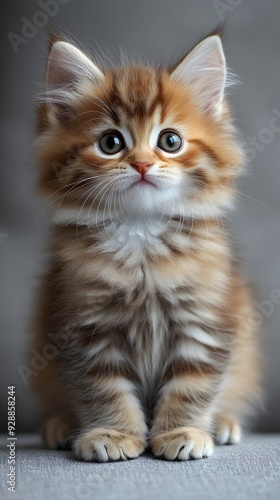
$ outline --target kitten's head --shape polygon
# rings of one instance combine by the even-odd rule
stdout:
[[[218,35],[212,35],[201,42],[173,68],[168,70],[142,65],[134,65],[99,69],[85,54],[68,42],[58,41],[52,44],[48,58],[45,95],[38,114],[38,152],[41,169],[39,184],[41,191],[53,197],[65,217],[87,218],[90,223],[92,214],[97,212],[119,217],[153,214],[163,216],[208,217],[217,214],[222,207],[228,204],[232,194],[231,181],[238,173],[243,161],[243,154],[235,134],[224,97],[227,80],[227,71],[221,40]]]

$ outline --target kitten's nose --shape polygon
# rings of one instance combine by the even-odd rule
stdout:
[[[145,161],[138,161],[140,162],[131,163],[131,166],[137,170],[141,175],[145,174],[148,170],[153,164]]]

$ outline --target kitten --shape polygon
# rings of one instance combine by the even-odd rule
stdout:
[[[209,457],[213,452],[214,444],[239,443],[241,436],[241,424],[259,397],[259,352],[257,334],[251,326],[252,305],[248,289],[237,272],[221,216],[232,203],[235,180],[245,161],[224,96],[227,80],[226,64],[220,35],[211,35],[202,41],[172,69],[154,68],[144,64],[100,69],[80,50],[66,41],[58,40],[52,43],[48,58],[45,95],[38,111],[37,157],[40,167],[39,190],[55,208],[49,272],[44,279],[36,325],[36,344],[39,351],[51,343],[53,350],[52,360],[36,379],[35,389],[40,397],[45,419],[44,434],[47,445],[54,448],[71,443],[76,454],[80,459],[103,461],[138,457],[149,445],[155,455],[170,460]]]

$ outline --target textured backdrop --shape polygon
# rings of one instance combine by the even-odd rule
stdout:
[[[252,320],[263,329],[263,347],[266,357],[266,373],[265,377],[266,411],[260,414],[255,423],[257,429],[269,431],[280,431],[279,363],[280,345],[279,327],[280,323],[280,203],[279,199],[280,183],[279,149],[280,127],[280,29],[280,2],[276,0],[117,0],[47,0],[29,1],[11,0],[2,7],[1,21],[1,100],[1,191],[0,260],[1,264],[0,411],[0,430],[6,431],[7,385],[16,385],[17,403],[17,431],[32,431],[36,426],[36,408],[30,390],[30,382],[35,372],[27,373],[30,334],[29,324],[39,276],[45,264],[44,248],[46,243],[48,215],[41,201],[34,195],[34,182],[36,171],[32,163],[32,143],[34,132],[33,96],[43,83],[47,39],[48,23],[57,30],[75,37],[88,49],[101,54],[105,50],[112,55],[120,53],[120,49],[143,56],[149,61],[172,63],[198,39],[212,30],[223,20],[226,24],[225,49],[228,63],[242,83],[231,92],[231,104],[236,122],[248,145],[248,156],[251,161],[247,174],[240,179],[237,210],[229,216],[229,227],[233,234],[244,269],[257,291],[257,314]],[[45,360],[32,358],[40,370]]]

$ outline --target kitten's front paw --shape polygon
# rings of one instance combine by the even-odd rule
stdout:
[[[221,416],[217,418],[216,425],[216,439],[217,443],[221,445],[226,444],[236,444],[240,442],[242,433],[240,424],[235,418],[228,416]]]
[[[74,442],[74,450],[77,457],[87,461],[93,461],[106,462],[110,460],[125,460],[129,458],[136,458],[145,450],[145,440],[135,436],[104,428],[94,428],[79,435]]]
[[[162,433],[152,438],[151,443],[152,451],[155,456],[161,456],[168,460],[188,460],[193,458],[195,459],[207,457],[213,454],[214,446],[212,438],[208,433],[192,427],[182,427],[174,430]]]

